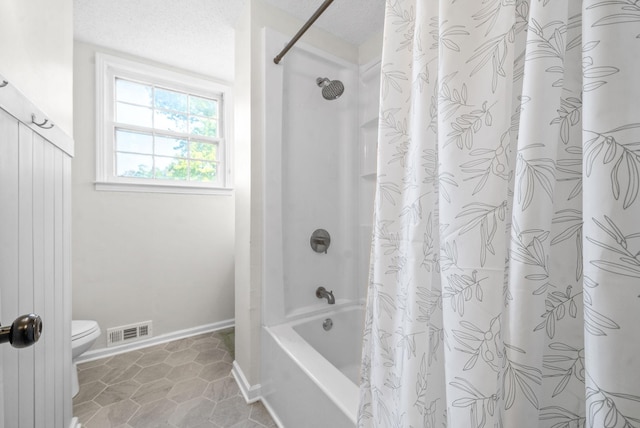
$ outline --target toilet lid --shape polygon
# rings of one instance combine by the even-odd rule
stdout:
[[[72,340],[78,339],[82,337],[86,336],[92,333],[97,329],[98,329],[98,325],[96,321],[92,320],[72,320]]]

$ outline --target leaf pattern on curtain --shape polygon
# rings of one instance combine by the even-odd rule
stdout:
[[[640,330],[634,316],[640,309],[640,93],[636,75],[640,67],[640,6],[634,0],[387,0],[381,78],[377,184],[369,287],[364,333],[359,427],[467,427],[640,428]]]

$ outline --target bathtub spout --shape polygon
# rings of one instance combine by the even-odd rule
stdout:
[[[321,286],[317,288],[316,293],[316,297],[320,299],[325,298],[327,299],[328,303],[329,304],[333,304],[335,303],[335,299],[332,291],[328,291],[323,287]]]

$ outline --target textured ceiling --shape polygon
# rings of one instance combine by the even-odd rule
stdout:
[[[234,44],[234,35],[233,28],[247,0],[74,0],[74,37],[78,40],[95,44],[196,72],[226,80],[233,80]]]
[[[74,31],[76,39],[221,79],[231,81],[234,74],[234,26],[248,0],[74,0]],[[314,25],[358,46],[383,27],[384,0],[335,0]],[[284,10],[305,22],[324,0],[265,0],[266,2]]]
[[[313,25],[327,31],[354,45],[359,46],[376,32],[381,30],[383,25],[385,0],[334,0]],[[305,21],[321,6],[324,0],[265,0],[266,2],[286,11],[293,16]]]

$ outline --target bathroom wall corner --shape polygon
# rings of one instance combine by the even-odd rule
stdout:
[[[260,400],[262,396],[261,392],[262,388],[260,384],[251,385],[248,381],[241,368],[236,361],[234,361],[231,373],[235,380],[245,401],[249,404],[253,403]]]
[[[251,14],[252,10],[252,2],[248,2],[236,26],[235,45],[235,85],[234,89],[235,101],[235,200],[235,318],[236,322],[235,341],[235,356],[234,367],[243,374],[244,383],[251,385],[257,384],[259,379],[260,344],[259,333],[261,315],[259,302],[261,297],[259,278],[255,278],[255,274],[260,272],[256,267],[254,233],[254,213],[258,189],[253,184],[255,172],[254,165],[253,140],[259,137],[259,128],[253,127],[255,80],[258,71],[253,71],[253,34]]]

